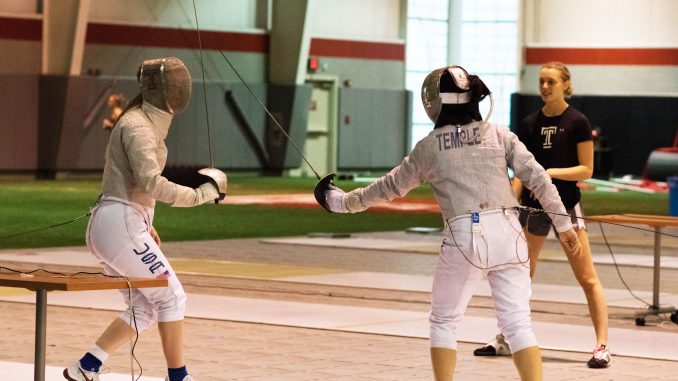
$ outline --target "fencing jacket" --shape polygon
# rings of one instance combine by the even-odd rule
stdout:
[[[430,184],[446,221],[459,215],[496,209],[517,207],[518,203],[511,189],[506,167],[511,167],[527,188],[531,190],[546,210],[557,214],[550,214],[557,231],[562,232],[573,228],[569,217],[550,178],[518,138],[504,126],[489,123],[483,127],[483,122],[473,122],[463,126],[457,132],[457,126],[450,125],[435,129],[426,137],[419,141],[409,156],[405,157],[401,164],[372,184],[364,188],[359,188],[347,194],[346,205],[350,212],[362,211],[375,204],[402,197],[410,190],[425,182]]]
[[[203,203],[202,191],[173,183],[161,175],[167,161],[167,148],[164,141],[168,133],[172,115],[144,102],[139,108],[131,109],[122,116],[112,131],[107,150],[102,185],[102,194],[126,200],[148,207],[153,208],[156,200],[180,207],[196,206]]]

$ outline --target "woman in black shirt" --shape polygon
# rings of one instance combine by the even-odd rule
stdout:
[[[590,178],[593,172],[593,146],[590,123],[583,114],[569,105],[566,100],[572,93],[569,71],[565,65],[559,62],[550,62],[542,65],[539,78],[539,90],[544,106],[524,119],[519,128],[517,135],[536,159],[546,170],[557,188],[563,203],[570,215],[582,247],[582,256],[567,256],[573,272],[585,293],[597,340],[593,355],[586,365],[593,368],[604,368],[610,366],[611,358],[607,347],[608,331],[608,319],[606,303],[602,286],[594,268],[586,227],[584,223],[580,202],[580,192],[576,182]],[[522,209],[520,217],[528,243],[530,262],[530,274],[534,275],[536,261],[552,226],[551,219],[546,212],[529,212]],[[510,350],[500,334],[487,345],[476,350],[473,354],[489,356],[511,354]],[[514,190],[522,205],[539,209],[544,209],[517,177],[513,182]]]

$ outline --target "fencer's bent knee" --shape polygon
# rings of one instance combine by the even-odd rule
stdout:
[[[185,314],[186,300],[187,298],[182,286],[177,281],[177,284],[168,286],[172,289],[172,297],[156,302],[154,305],[158,313],[158,322],[168,322],[182,320]]]
[[[450,318],[441,317],[432,313],[429,315],[430,329],[430,346],[433,348],[447,348],[457,350],[457,340],[456,333],[458,322]]]
[[[510,347],[512,352],[516,352],[526,348],[538,345],[536,338],[532,329],[529,317],[526,319],[521,319],[511,324],[501,327],[501,331]]]
[[[168,322],[181,320],[184,319],[186,302],[187,297],[180,283],[176,280],[170,280],[168,287],[164,289],[163,295],[159,298],[149,299],[147,295],[135,297],[134,308],[134,312],[129,308],[122,314],[121,318],[129,324],[132,328],[141,332],[157,321],[162,322]]]
[[[128,307],[120,317],[135,330],[139,332],[143,332],[157,320],[157,312],[153,309],[146,307],[135,307],[133,311],[131,307]]]

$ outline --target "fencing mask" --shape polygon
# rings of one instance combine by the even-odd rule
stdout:
[[[436,123],[440,114],[444,104],[456,105],[460,105],[472,103],[476,104],[489,95],[492,101],[491,92],[477,76],[471,75],[462,67],[454,65],[444,67],[433,70],[425,79],[422,85],[421,95],[424,108],[427,114],[432,121]],[[441,77],[447,73],[451,79],[451,82],[443,92],[441,92]],[[489,114],[485,119],[487,122],[492,109],[491,105]]]
[[[180,59],[173,57],[147,60],[142,63],[138,76],[138,80],[140,84],[143,100],[161,109],[174,114],[180,113],[185,110],[190,100],[192,83],[190,73],[184,64]]]

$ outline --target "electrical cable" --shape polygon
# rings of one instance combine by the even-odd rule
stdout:
[[[669,237],[678,238],[678,235],[658,231],[640,227],[627,225],[619,223],[597,221],[596,219],[576,215],[573,217],[586,221],[597,222],[600,226],[603,239],[608,250],[613,260],[614,265],[620,280],[631,296],[642,303],[648,308],[652,307],[652,305],[635,294],[628,285],[622,275],[610,244],[604,232],[602,225],[604,223],[616,226],[638,230],[667,236]],[[546,213],[551,215],[566,216],[572,217],[572,215],[559,213],[531,207],[521,206],[518,207],[532,213]],[[654,307],[660,307],[659,305]]]
[[[255,99],[274,123],[275,126],[280,130],[300,156],[309,167],[319,181],[321,177],[305,156],[301,150],[277,120],[245,81],[238,71],[227,57],[222,50],[218,49],[221,55],[242,83]],[[213,167],[212,156],[211,141],[208,111],[204,64],[203,57],[203,52],[199,25],[195,0],[192,0],[195,18],[199,44],[201,69],[203,81],[203,90],[208,133],[208,146],[210,158],[210,166]]]
[[[135,354],[135,350],[139,337],[139,332],[135,312],[132,303],[132,288],[131,283],[128,277],[120,275],[120,276],[106,274],[102,272],[93,272],[81,271],[69,274],[49,270],[41,268],[28,271],[24,271],[11,268],[4,266],[0,266],[0,273],[4,270],[17,274],[33,276],[36,273],[43,272],[54,278],[77,278],[78,275],[98,275],[106,278],[119,279],[123,279],[127,284],[128,295],[133,324],[135,332],[135,338],[133,343],[130,336],[130,370],[133,381],[138,381],[141,377],[143,373],[143,368],[139,360]],[[136,362],[140,371],[139,375],[135,380],[134,375],[134,369],[132,361]]]
[[[676,238],[678,238],[678,235],[664,232],[658,232],[654,230],[640,227],[605,221],[601,223],[603,223],[615,226],[623,227],[638,230],[666,236]],[[524,206],[518,206],[518,208],[526,210],[526,211],[538,213],[541,212],[553,215],[563,216],[567,216],[572,217],[572,215],[549,211],[542,209]],[[576,215],[573,217],[586,221],[590,221],[599,223],[601,222],[593,218],[585,217]]]
[[[660,233],[672,237],[678,238],[678,236],[673,234],[657,232],[653,230],[638,227],[615,223],[597,221],[597,220],[575,215],[574,217],[587,221],[593,221],[599,224],[604,242],[612,258],[615,268],[620,280],[631,296],[642,303],[648,308],[653,305],[637,296],[628,285],[622,275],[620,269],[613,251],[605,233],[602,224],[607,223],[618,226],[655,233]],[[524,266],[529,263],[529,258],[524,261],[520,259],[517,247],[518,244],[516,240],[516,254],[517,262],[510,262],[489,266],[481,266],[477,265],[466,255],[457,242],[449,220],[446,220],[446,226],[454,243],[454,245],[459,251],[468,263],[481,270],[491,270],[501,266],[519,264]],[[522,206],[516,208],[525,210],[529,213],[527,217],[528,221],[531,215],[535,213],[543,213],[562,216],[573,217],[569,214],[564,214],[556,212],[552,212],[537,208]],[[524,234],[519,234],[517,240],[521,237],[525,239]],[[496,210],[502,210],[505,212],[509,209],[500,208]],[[484,236],[483,237],[487,247],[487,242]],[[514,229],[516,228],[511,224]]]
[[[516,229],[511,222],[508,214],[509,208],[496,208],[497,214],[501,210],[508,220],[509,219],[509,224],[518,234],[515,243],[515,253],[517,261],[515,262],[510,262],[502,263],[491,266],[479,266],[472,262],[457,242],[454,236],[454,232],[448,220],[446,220],[446,225],[449,231],[455,247],[456,247],[468,263],[474,267],[481,270],[491,270],[500,267],[510,265],[520,265],[529,269],[529,256],[524,260],[521,259],[518,247],[518,242],[521,237],[526,241],[523,232]],[[489,246],[484,235],[482,237],[489,255]],[[477,255],[480,255],[479,251]],[[487,259],[489,265],[489,258],[488,260]]]
[[[623,277],[621,273],[615,256],[608,241],[602,225],[599,221],[599,228],[600,226],[602,236],[610,254],[613,260],[614,265],[621,282],[630,294],[634,298],[642,303],[647,307],[653,306],[651,304],[636,295],[627,284]]]
[[[90,212],[85,214],[78,217],[61,222],[46,226],[38,228],[11,234],[0,236],[0,240],[2,240],[19,236],[38,232],[58,227],[66,225],[77,221],[86,217],[90,217]]]

